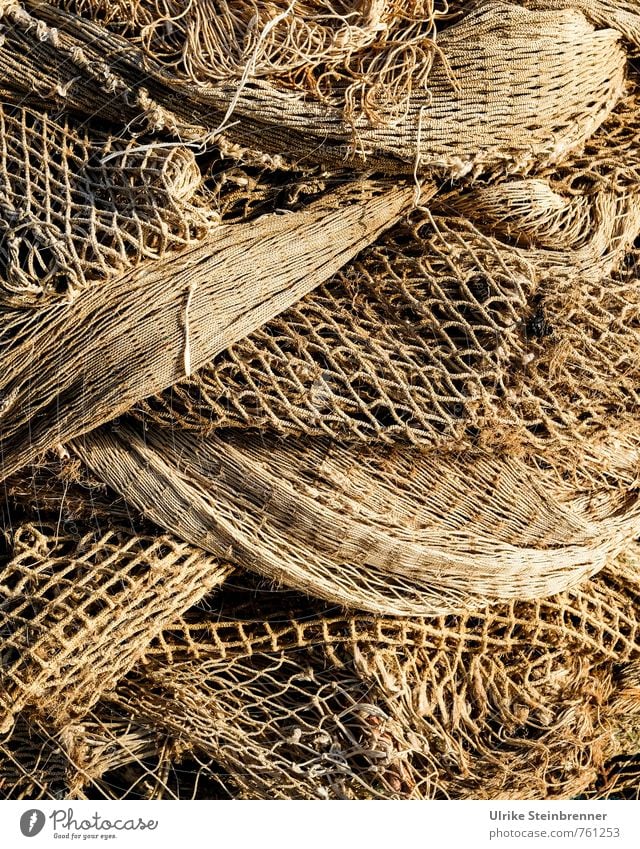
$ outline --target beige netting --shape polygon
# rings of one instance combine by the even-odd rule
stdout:
[[[189,380],[139,408],[145,419],[206,433],[218,427],[268,427],[284,433],[324,434],[351,439],[405,439],[428,447],[474,443],[478,429],[496,444],[531,446],[559,442],[565,452],[585,450],[580,441],[606,439],[612,429],[632,429],[638,402],[638,362],[640,291],[634,250],[627,255],[628,267],[612,275],[597,270],[591,249],[580,267],[580,250],[565,259],[512,247],[486,235],[462,218],[431,217],[398,227],[320,289],[232,347]],[[639,224],[640,202],[635,198],[631,210],[626,203],[605,221],[623,221],[628,232],[618,241],[618,264]],[[609,270],[614,259],[604,258]]]
[[[514,602],[469,615],[425,620],[380,618],[323,609],[299,596],[240,586],[224,589],[204,607],[190,609],[148,647],[144,660],[92,709],[54,734],[36,721],[29,730],[19,723],[3,748],[3,773],[15,793],[48,796],[54,791],[76,797],[178,798],[232,796],[267,798],[569,798],[584,792],[601,795],[623,757],[619,727],[638,733],[637,688],[632,712],[629,682],[637,680],[640,622],[640,587],[636,550],[574,591],[534,603]]]
[[[581,13],[570,10],[536,12],[508,4],[488,3],[443,32],[426,83],[428,90],[409,97],[400,119],[376,126],[366,115],[346,122],[342,110],[253,75],[250,55],[241,80],[206,87],[189,81],[188,76],[172,74],[131,41],[96,24],[34,0],[22,4],[5,0],[2,11],[9,26],[5,44],[0,49],[0,85],[12,94],[45,103],[62,102],[69,108],[122,121],[122,112],[143,127],[172,131],[182,138],[200,138],[225,127],[232,139],[272,152],[295,151],[296,156],[394,171],[412,168],[445,170],[449,175],[462,176],[487,170],[522,171],[544,162],[557,162],[572,148],[580,145],[605,119],[622,93],[626,56],[616,30],[594,28]],[[27,54],[21,61],[21,76],[15,76],[16,53]],[[145,67],[144,86],[139,83],[141,65]]]
[[[200,240],[216,221],[216,211],[206,207],[198,193],[203,179],[192,151],[184,147],[165,148],[155,143],[144,149],[130,141],[122,141],[90,125],[4,104],[0,109],[0,226],[3,235],[0,247],[0,296],[3,304],[23,306],[31,301],[38,304],[54,295],[75,295],[79,288],[113,275],[146,258],[153,258]]]
[[[133,665],[152,638],[178,614],[224,581],[231,569],[199,551],[166,535],[138,535],[124,527],[101,531],[95,528],[78,537],[60,525],[25,524],[14,529],[10,536],[10,557],[4,557],[0,573],[2,653],[2,670],[0,676],[0,731],[10,732],[16,717],[29,709],[57,725],[87,709]]]
[[[338,436],[342,439],[407,441],[424,446],[476,443],[478,434],[509,447],[561,443],[562,452],[581,451],[595,440],[606,440],[613,429],[634,430],[640,380],[637,372],[639,329],[638,251],[633,246],[640,224],[638,94],[635,86],[582,152],[541,177],[475,186],[436,197],[433,214],[414,214],[324,285],[164,395],[138,407],[145,420],[206,434],[219,427],[265,427],[285,433]]]
[[[567,798],[587,788],[616,746],[611,732],[618,714],[614,680],[620,665],[637,663],[640,601],[636,549],[630,561],[621,562],[575,592],[534,604],[513,603],[472,616],[425,621],[405,621],[299,613],[292,623],[281,622],[271,596],[254,597],[235,622],[228,609],[221,608],[228,621],[220,623],[215,609],[205,622],[172,630],[149,654],[141,670],[121,684],[117,697],[135,716],[148,715],[180,736],[187,727],[201,749],[217,756],[242,792],[249,797],[354,797]],[[263,621],[256,611],[263,602],[268,612]]]
[[[394,615],[420,615],[474,609],[492,600],[536,597],[563,590],[600,569],[629,539],[640,532],[640,504],[635,483],[639,459],[637,449],[629,453],[626,485],[592,484],[587,490],[549,469],[491,454],[431,455],[416,451],[367,446],[355,450],[329,441],[306,442],[249,433],[199,438],[185,431],[139,430],[124,426],[117,431],[102,428],[71,444],[73,449],[102,480],[162,527],[219,556],[227,554],[241,566],[340,604]]]
[[[333,4],[308,2],[271,2],[212,0],[186,3],[152,0],[135,4],[97,0],[67,0],[59,5],[103,22],[113,30],[127,35],[137,42],[165,68],[204,85],[251,79],[271,79],[294,89],[310,92],[323,103],[344,106],[346,119],[364,113],[371,121],[389,120],[389,115],[406,112],[411,93],[425,88],[436,49],[435,34],[437,22],[451,18],[445,3],[440,10],[429,0],[343,2]]]
[[[0,796],[4,799],[168,799],[177,800],[230,798],[225,786],[226,780],[210,757],[188,752],[176,738],[160,730],[129,719],[110,705],[101,705],[86,716],[83,722],[66,726],[62,732],[52,734],[49,726],[37,720],[19,721],[9,739],[0,744]]]
[[[329,187],[329,181],[315,170],[298,168],[282,160],[228,145],[208,149],[206,156],[186,146],[148,137],[132,139],[120,129],[95,120],[84,120],[5,104],[0,106],[0,225],[3,235],[0,244],[0,301],[4,307],[42,306],[55,299],[73,300],[80,290],[123,272],[145,260],[155,259],[196,244],[212,233],[217,223],[246,222],[266,213],[296,209]]]
[[[0,434],[0,477],[5,477],[33,460],[45,450],[117,416],[142,399],[169,386],[315,288],[395,222],[411,198],[411,188],[363,182],[334,190],[299,213],[266,215],[251,223],[221,226],[194,247],[140,265],[80,294],[70,305],[57,303],[40,311],[35,319],[21,311],[10,312],[0,334],[5,346],[2,382],[2,430]]]
[[[4,798],[603,798],[637,793],[640,711],[640,454],[637,426],[640,406],[640,89],[634,60],[640,44],[640,12],[628,0],[453,0],[334,0],[134,0],[0,0],[0,614],[0,796]]]

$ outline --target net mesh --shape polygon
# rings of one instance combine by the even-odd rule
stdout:
[[[621,768],[620,723],[638,735],[637,682],[640,590],[636,548],[576,590],[532,603],[517,601],[470,614],[422,620],[343,613],[289,592],[273,592],[242,579],[226,584],[218,594],[188,610],[149,644],[143,659],[89,711],[54,734],[37,722],[27,731],[19,722],[3,746],[5,778],[16,793],[69,794],[74,798],[105,798],[118,793],[127,798],[196,798],[201,791],[209,798],[570,798],[583,793],[602,797]]]
[[[0,515],[0,797],[8,799],[235,799],[632,798],[637,795],[640,742],[640,627],[639,386],[640,90],[635,62],[640,42],[637,4],[612,0],[334,1],[178,0],[0,0]]]
[[[2,660],[0,699],[2,732],[9,732],[17,715],[34,711],[56,724],[91,705],[133,665],[145,646],[175,614],[221,583],[231,570],[188,546],[165,535],[137,536],[126,528],[114,528],[100,534],[93,530],[77,536],[60,526],[24,524],[11,533],[10,552],[0,571]]]
[[[187,73],[167,71],[152,48],[147,52],[132,41],[99,25],[90,4],[83,6],[87,19],[33,0],[22,4],[7,2],[4,15],[9,25],[8,39],[0,51],[0,66],[6,66],[0,82],[11,93],[44,104],[60,103],[60,90],[67,108],[122,120],[122,109],[137,125],[200,140],[233,122],[231,138],[276,153],[291,149],[297,158],[336,163],[348,161],[354,167],[396,173],[416,164],[419,170],[442,170],[447,176],[524,171],[562,158],[585,141],[608,115],[623,91],[626,56],[618,30],[594,27],[581,13],[570,9],[536,11],[509,4],[486,3],[440,34],[432,62],[429,38],[421,44],[425,59],[407,64],[428,69],[427,92],[421,84],[413,93],[413,72],[402,71],[402,50],[411,51],[413,24],[400,9],[416,9],[420,4],[382,4],[384,8],[394,8],[403,34],[387,53],[373,51],[372,60],[381,64],[379,76],[385,77],[385,65],[409,95],[390,102],[404,104],[397,120],[387,99],[379,121],[373,121],[365,114],[345,122],[344,107],[331,106],[286,86],[281,80],[264,79],[253,73],[252,54],[248,54],[241,79],[207,86]],[[198,49],[184,33],[189,24],[188,13],[172,31],[193,57]],[[372,82],[356,79],[354,86],[389,97],[373,76]],[[358,108],[358,93],[336,87],[347,108]],[[33,59],[17,78],[14,73],[16,51]],[[307,88],[315,86],[312,72],[304,77]],[[145,66],[145,85],[139,83],[139,66]],[[201,18],[201,3],[188,7]],[[358,61],[344,67],[357,74]],[[241,3],[242,14],[253,4]],[[118,56],[118,61],[109,63],[109,54]],[[524,70],[514,75],[515,64]]]
[[[278,2],[266,4],[252,0],[232,3],[221,0],[207,0],[197,3],[162,2],[108,3],[103,0],[68,0],[62,6],[97,20],[137,42],[165,68],[204,86],[229,81],[246,81],[249,71],[252,79],[271,79],[282,85],[311,94],[322,103],[343,106],[347,120],[363,115],[373,122],[389,121],[394,114],[406,112],[410,95],[425,88],[434,55],[436,23],[452,17],[444,3],[440,11],[431,0],[412,0],[408,3],[372,2],[321,4],[310,2]]]
[[[157,143],[145,150],[131,142],[121,141],[100,129],[62,117],[57,120],[51,116],[28,109],[3,105],[0,111],[0,225],[4,237],[0,246],[1,294],[3,305],[40,304],[54,296],[72,296],[80,289],[149,258],[195,243],[207,233],[215,221],[215,211],[205,206],[199,194],[201,174],[192,151],[184,147],[164,148]]]
[[[579,451],[621,429],[633,431],[640,381],[636,371],[639,315],[638,250],[633,246],[640,219],[640,197],[637,192],[638,96],[635,88],[581,154],[543,179],[515,180],[455,192],[435,199],[437,214],[414,214],[319,289],[231,348],[184,382],[136,408],[146,421],[206,434],[220,427],[273,429],[285,434],[327,435],[349,440],[406,441],[429,448],[476,443],[479,435],[511,449],[554,444],[564,452]]]
[[[551,469],[516,459],[477,453],[450,457],[379,446],[352,448],[328,441],[285,440],[249,432],[200,439],[184,431],[141,430],[124,425],[119,432],[97,431],[72,444],[72,450],[130,503],[171,532],[219,556],[230,550],[240,566],[342,605],[396,615],[426,615],[472,609],[498,599],[535,597],[565,589],[601,568],[639,530],[640,516],[635,480],[638,452],[630,450],[627,469],[616,480],[585,483],[594,464],[587,462],[576,480],[559,474],[560,458]]]

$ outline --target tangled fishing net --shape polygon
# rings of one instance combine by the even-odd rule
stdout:
[[[640,46],[640,14],[634,4],[612,0],[335,1],[117,0],[0,0],[0,511],[0,795],[4,798],[558,799],[638,796],[640,735],[640,81],[634,61]]]
[[[567,798],[595,789],[625,748],[624,732],[637,734],[637,681],[639,614],[638,548],[634,548],[577,589],[536,602],[512,602],[461,615],[427,619],[379,617],[324,608],[306,597],[231,580],[205,604],[193,606],[149,642],[144,655],[116,684],[100,684],[91,705],[75,699],[72,717],[42,701],[22,710],[4,744],[2,781],[15,797],[69,794],[75,798],[109,798],[123,789],[127,798],[241,797],[246,798]],[[74,668],[75,681],[88,679],[91,670]]]

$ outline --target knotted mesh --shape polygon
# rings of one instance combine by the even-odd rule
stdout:
[[[638,50],[640,17],[633,3],[597,0],[355,2],[116,0],[0,0],[0,474],[4,533],[0,550],[0,795],[6,798],[561,798],[633,795],[639,724],[638,468],[639,336],[638,235],[640,231]]]

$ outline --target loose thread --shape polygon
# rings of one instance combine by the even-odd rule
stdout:
[[[185,309],[184,323],[185,335],[184,360],[184,369],[186,377],[191,377],[191,355],[190,336],[189,311],[193,295],[197,287],[197,282],[193,282],[189,285]]]
[[[215,135],[219,135],[229,127],[229,122],[235,110],[243,91],[251,76],[256,74],[256,65],[259,57],[260,49],[264,40],[273,28],[287,18],[295,7],[296,0],[291,0],[289,6],[281,13],[266,23],[261,32],[259,33],[252,56],[248,60],[244,68],[233,97],[229,105],[223,120],[213,132]]]
[[[415,189],[413,199],[413,204],[415,208],[419,208],[422,191],[422,187],[418,175],[421,157],[421,149],[422,123],[424,111],[427,107],[423,105],[420,109],[418,119],[418,123],[416,145],[416,153],[414,162],[413,177],[415,185]]]

